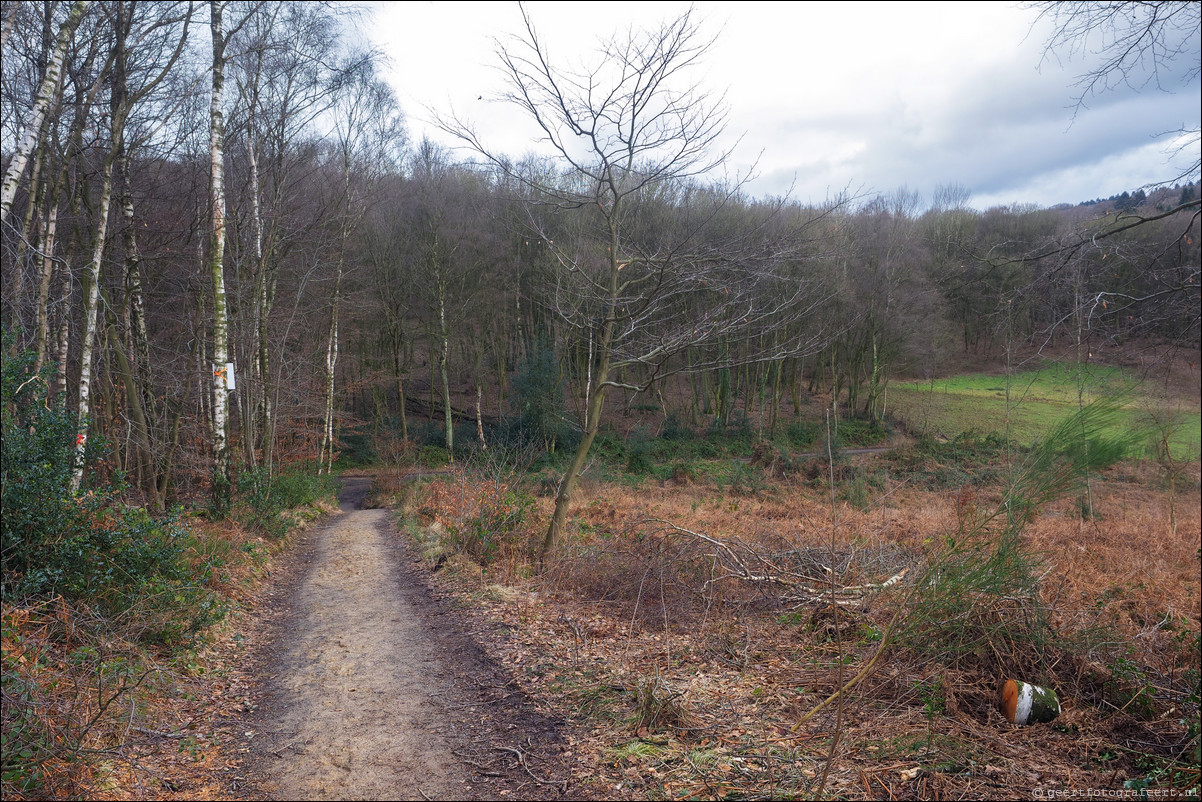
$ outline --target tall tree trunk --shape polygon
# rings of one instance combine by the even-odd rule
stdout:
[[[602,365],[597,370],[591,390],[589,404],[586,411],[584,432],[571,461],[560,483],[552,518],[542,544],[541,559],[545,560],[558,549],[562,541],[567,519],[567,515],[575,490],[575,483],[585,465],[589,451],[599,429],[607,386],[603,377],[608,375],[608,353],[603,353],[601,359]]]
[[[157,492],[157,478],[154,466],[150,429],[142,402],[142,391],[135,376],[133,365],[127,355],[125,345],[119,333],[115,331],[115,315],[112,315],[108,325],[116,362],[117,372],[125,390],[134,440],[133,453],[136,457],[138,484],[142,488],[144,496],[156,514],[163,512],[161,500]]]
[[[771,362],[771,369],[769,373],[772,385],[771,392],[770,424],[769,431],[771,436],[776,436],[780,410],[780,404],[783,393],[783,379],[785,368],[784,358]]]
[[[156,512],[162,512],[161,498],[157,491],[159,482],[155,468],[155,439],[151,424],[157,417],[157,403],[152,384],[149,342],[142,286],[142,267],[138,246],[129,153],[123,135],[114,137],[114,155],[116,171],[115,190],[122,219],[122,239],[124,258],[122,284],[125,291],[121,306],[125,340],[113,335],[117,342],[117,367],[124,384],[136,443],[142,491]],[[114,4],[116,45],[112,79],[111,119],[124,121],[132,102],[127,85],[127,35],[133,13],[133,5],[118,1]]]
[[[14,2],[10,4],[5,11],[2,23],[0,26],[0,49],[3,49],[7,44],[8,39],[15,27],[16,20],[19,9],[19,4]]]
[[[13,156],[0,187],[0,221],[7,217],[30,156],[33,152],[41,135],[46,115],[54,97],[68,46],[90,3],[86,0],[77,0],[59,31],[54,52],[48,63],[32,107],[23,127]]]
[[[11,261],[11,285],[5,287],[4,300],[13,307],[13,317],[20,329],[24,302],[25,258],[29,243],[38,243],[39,233],[31,227],[36,223],[44,235],[42,204],[45,199],[47,182],[41,177],[44,166],[50,172],[48,166],[55,152],[48,145],[48,136],[40,135],[36,148],[25,219],[19,231],[15,257]],[[37,74],[46,75],[48,60],[54,44],[54,32],[52,28],[53,6],[46,3],[42,21],[42,46],[37,54]],[[38,333],[46,310],[45,303],[47,299],[40,292],[45,277],[39,284],[39,295],[34,311],[35,316],[34,331]],[[62,80],[56,83],[48,114],[53,115],[61,98]],[[35,373],[41,370],[44,357],[44,343],[35,367]],[[56,125],[48,125],[43,121],[44,131],[56,132]],[[40,265],[44,271],[47,265],[44,255]],[[14,10],[18,4],[13,3]]]
[[[404,382],[404,348],[403,323],[398,319],[389,323],[390,333],[390,339],[393,361],[394,377],[397,389],[401,429],[401,438],[403,442],[408,440],[406,400]]]
[[[619,253],[616,222],[619,204],[614,202],[609,220],[609,280],[607,304],[597,342],[598,365],[589,383],[589,402],[586,408],[583,435],[574,455],[560,483],[553,514],[542,544],[540,559],[544,561],[557,550],[562,542],[569,508],[575,491],[575,484],[586,463],[588,453],[600,427],[609,376],[614,334],[615,315],[619,293]]]
[[[323,471],[328,472],[332,471],[334,443],[334,419],[335,373],[339,344],[338,298],[341,280],[341,264],[340,264],[336,283],[327,342],[323,423],[323,430],[319,458],[319,472]]]
[[[340,237],[340,246],[336,270],[336,277],[331,309],[331,319],[327,342],[325,402],[322,441],[319,456],[319,472],[325,464],[325,472],[332,472],[334,459],[335,437],[334,413],[335,401],[335,372],[339,354],[339,317],[341,286],[345,267],[345,254],[351,228],[351,192],[350,173],[351,167],[349,154],[344,154],[344,191],[343,198],[344,206]]]
[[[98,208],[91,258],[89,263],[84,311],[84,332],[81,348],[81,368],[78,386],[78,430],[73,464],[72,483],[73,490],[78,490],[82,482],[90,409],[93,355],[98,328],[98,317],[101,271],[106,238],[108,214],[111,198],[113,160],[111,154],[105,161],[102,174],[101,196]]]
[[[59,289],[58,294],[60,311],[54,353],[54,360],[57,365],[55,388],[55,397],[61,399],[66,397],[68,380],[67,371],[71,325],[70,305],[72,290],[72,272],[69,266],[73,260],[75,245],[73,241],[68,251],[70,256],[60,271]]]
[[[72,480],[73,489],[78,490],[82,480],[91,396],[91,365],[99,324],[99,308],[101,270],[107,239],[109,213],[113,191],[113,177],[115,165],[124,155],[124,124],[129,112],[130,102],[126,90],[124,67],[126,54],[125,50],[126,10],[124,3],[115,3],[114,73],[110,76],[110,147],[103,162],[100,200],[88,273],[88,284],[84,310],[85,327],[81,349],[81,369],[79,385],[79,427]]]
[[[34,157],[24,221],[20,228],[21,235],[18,240],[9,275],[12,283],[5,287],[4,300],[12,306],[18,327],[22,329],[23,314],[25,310],[26,254],[31,243],[37,243],[38,235],[33,226],[36,219],[35,214],[43,192],[42,168],[45,155],[45,145],[43,141],[36,149]]]
[[[256,52],[256,64],[248,99],[247,143],[252,236],[252,251],[254,270],[254,308],[253,357],[251,361],[251,374],[245,393],[254,409],[247,419],[250,429],[245,436],[248,462],[253,466],[260,455],[270,474],[270,446],[268,441],[273,435],[271,423],[272,410],[268,382],[270,366],[267,331],[270,313],[267,268],[263,245],[263,226],[261,202],[261,182],[258,163],[258,146],[256,121],[259,102],[259,79],[262,67],[263,51],[259,48]]]
[[[227,435],[228,378],[225,373],[228,356],[228,329],[226,297],[224,280],[225,212],[224,165],[224,117],[223,113],[225,48],[222,14],[225,3],[220,0],[210,2],[212,42],[212,91],[210,113],[211,180],[210,185],[211,219],[209,265],[213,297],[213,391],[212,438],[214,465],[211,501],[214,512],[219,516],[226,515],[230,505],[230,458]]]
[[[882,417],[879,403],[883,387],[884,366],[882,357],[880,353],[881,343],[881,338],[878,330],[873,326],[870,333],[871,363],[868,391],[868,397],[865,403],[864,411],[875,421],[880,421]]]
[[[49,296],[54,274],[54,253],[56,244],[58,208],[57,189],[50,192],[49,209],[44,229],[41,258],[41,278],[39,286],[37,305],[36,338],[36,360],[34,372],[39,372],[44,364],[46,359],[49,340]]]
[[[260,194],[261,190],[254,136],[253,125],[248,128],[248,151],[250,174],[251,205],[254,261],[256,266],[254,311],[255,325],[255,339],[254,380],[249,390],[256,394],[255,423],[255,438],[250,439],[248,449],[250,460],[254,464],[256,440],[264,462],[270,472],[270,448],[268,442],[273,435],[271,397],[268,387],[270,372],[270,360],[268,346],[268,323],[270,315],[267,268],[262,242],[263,234]]]
[[[482,379],[483,345],[479,338],[475,344],[475,373],[476,395],[476,425],[478,441],[482,451],[487,450],[487,445],[484,434],[482,419]]]
[[[441,355],[439,365],[444,411],[444,420],[445,434],[444,441],[448,459],[453,463],[453,441],[454,437],[453,426],[453,419],[450,395],[448,361],[449,363],[449,332],[447,326],[445,308],[445,287],[440,280],[438,286],[438,303],[440,347]]]

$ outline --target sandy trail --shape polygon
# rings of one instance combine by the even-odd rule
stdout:
[[[503,763],[511,742],[533,757],[557,752],[555,725],[539,716],[448,610],[434,598],[391,525],[389,511],[360,509],[369,479],[347,479],[340,512],[328,524],[305,535],[289,576],[279,581],[278,613],[259,657],[262,696],[252,729],[250,776],[253,796],[289,800],[334,799],[462,799],[503,797],[514,792],[542,798],[558,798],[564,790],[547,784],[530,788],[531,776]],[[545,777],[560,773],[548,762]]]

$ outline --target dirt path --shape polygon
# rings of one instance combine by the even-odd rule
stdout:
[[[276,581],[271,617],[258,656],[262,685],[258,710],[247,731],[251,756],[244,796],[281,799],[459,799],[515,797],[561,798],[566,791],[557,724],[539,715],[465,630],[466,621],[432,595],[421,571],[392,527],[389,510],[361,510],[369,479],[353,477],[343,488],[340,513],[324,526],[307,533],[291,564]]]

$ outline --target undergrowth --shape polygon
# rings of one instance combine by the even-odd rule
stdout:
[[[237,483],[239,493],[236,516],[243,525],[275,538],[283,537],[296,523],[298,518],[319,513],[325,505],[330,505],[337,496],[339,484],[337,478],[329,474],[318,474],[302,470],[290,470],[280,473],[269,472],[265,467],[243,471]]]
[[[1009,441],[999,434],[969,430],[950,439],[922,438],[912,445],[895,448],[884,456],[892,470],[918,486],[930,489],[958,489],[968,486],[978,487],[995,484],[1002,480],[1007,460],[1015,457],[1019,458],[1028,451]]]
[[[1020,447],[993,433],[930,440],[872,459],[800,460],[793,449],[768,440],[753,445],[751,461],[699,459],[702,450],[679,425],[668,439],[642,434],[604,439],[602,461],[611,468],[584,490],[560,555],[542,569],[452,574],[469,585],[504,578],[536,588],[545,602],[520,607],[508,624],[539,645],[538,689],[562,693],[566,711],[607,732],[608,780],[639,793],[758,797],[819,788],[818,775],[853,749],[830,741],[834,705],[824,707],[843,682],[850,719],[873,729],[921,719],[923,732],[897,735],[913,765],[905,792],[922,794],[924,776],[962,777],[959,794],[980,786],[989,740],[1004,723],[994,697],[1002,677],[1049,684],[1077,711],[1061,725],[1071,742],[1088,725],[1091,739],[1125,745],[1112,760],[1135,789],[1196,786],[1199,637],[1195,620],[1132,607],[1141,587],[1122,587],[1090,617],[1069,599],[1062,547],[1042,546],[1032,530],[1052,524],[1075,532],[1074,548],[1089,550],[1089,523],[1066,512],[1085,477],[1105,477],[1107,466],[1133,453],[1135,432],[1112,425],[1117,406],[1104,400],[1066,419],[1036,446]],[[409,509],[422,523],[422,537],[450,543],[455,526],[482,524],[483,477],[438,480],[415,492]],[[551,501],[543,496],[530,507],[524,536],[535,536]],[[789,777],[773,751],[784,732],[791,762],[806,772]],[[949,505],[950,516],[937,521],[923,516],[934,498]],[[531,561],[520,536],[509,533],[507,554]],[[837,544],[815,545],[815,532],[838,531]],[[837,793],[847,795],[859,786],[844,777]],[[667,526],[649,521],[662,516],[683,525]],[[799,430],[797,440],[825,438]],[[951,734],[943,721],[958,714]]]
[[[99,766],[119,755],[125,739],[159,701],[171,696],[211,626],[224,619],[231,605],[232,578],[263,559],[257,536],[279,539],[299,519],[312,516],[332,493],[335,481],[294,472],[269,477],[263,472],[244,473],[235,508],[242,523],[203,524],[178,509],[158,518],[127,502],[125,485],[106,463],[102,444],[91,440],[82,465],[83,481],[77,489],[74,483],[75,444],[82,433],[72,412],[49,396],[50,375],[32,373],[28,354],[4,358],[2,392],[2,480],[0,640],[3,666],[0,789],[5,799],[81,797],[104,784]],[[10,337],[5,333],[5,352],[10,354]],[[231,538],[230,531],[254,534]]]

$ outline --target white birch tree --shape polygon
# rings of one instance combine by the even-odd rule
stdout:
[[[77,491],[82,479],[91,402],[93,358],[100,326],[101,273],[109,232],[109,213],[113,198],[115,165],[124,160],[126,122],[133,106],[147,95],[166,75],[182,51],[187,32],[185,24],[174,54],[155,76],[134,92],[130,92],[127,84],[128,38],[134,26],[134,5],[120,0],[107,5],[104,9],[113,34],[111,54],[106,65],[106,83],[110,86],[109,145],[103,156],[97,212],[92,229],[91,253],[85,275],[84,326],[81,349],[81,368],[78,386],[78,405],[79,427],[72,481]],[[149,434],[140,404],[141,391],[126,370],[130,393],[127,400],[135,405],[132,415],[138,426],[138,448],[145,467],[149,470],[150,460]],[[146,30],[172,23],[170,17],[149,19]]]
[[[63,67],[67,49],[90,4],[87,0],[77,0],[59,30],[54,51],[48,61],[46,70],[22,129],[11,161],[0,186],[0,221],[7,218],[30,157],[34,151],[42,134],[44,121],[54,98]]]
[[[224,256],[226,237],[226,211],[224,177],[224,112],[225,50],[226,36],[223,24],[224,0],[210,0],[210,26],[212,38],[212,73],[210,115],[210,244],[208,260],[213,300],[212,395],[212,449],[214,461],[211,500],[213,510],[220,516],[227,512],[230,504],[230,459],[227,425],[229,379],[226,366],[228,355],[228,322],[224,270]]]

